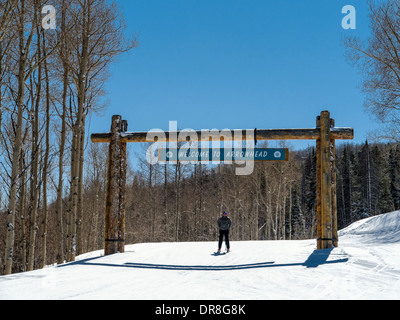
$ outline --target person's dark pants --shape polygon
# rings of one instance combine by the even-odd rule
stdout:
[[[220,230],[219,241],[219,245],[218,249],[221,250],[222,245],[223,241],[224,236],[225,238],[226,247],[229,251],[230,248],[229,237],[229,230]]]

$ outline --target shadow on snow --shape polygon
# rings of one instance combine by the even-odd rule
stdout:
[[[58,266],[59,267],[64,267],[74,265],[99,266],[108,267],[119,267],[143,269],[175,270],[184,271],[219,271],[236,270],[253,269],[266,268],[279,267],[302,266],[309,268],[316,268],[322,265],[328,264],[343,263],[347,262],[349,258],[327,261],[333,249],[327,249],[325,250],[315,250],[308,258],[305,262],[293,263],[277,264],[274,262],[265,262],[248,264],[234,265],[223,265],[219,266],[209,265],[177,265],[159,264],[137,263],[130,262],[122,264],[98,263],[94,261],[103,257],[90,258]]]

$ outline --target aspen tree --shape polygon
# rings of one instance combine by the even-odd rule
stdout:
[[[20,0],[16,9],[16,23],[18,39],[18,68],[17,79],[18,87],[16,103],[16,119],[15,138],[13,142],[11,175],[10,180],[10,189],[7,208],[6,248],[5,257],[5,274],[11,274],[14,254],[15,230],[16,198],[17,196],[17,188],[19,172],[19,160],[21,155],[23,118],[26,80],[27,76],[27,71],[28,53],[31,46],[35,28],[35,24],[30,20],[30,26],[26,21],[28,13],[29,1],[25,0]]]

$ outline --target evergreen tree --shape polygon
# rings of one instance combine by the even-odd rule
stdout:
[[[394,207],[392,195],[390,189],[390,179],[388,166],[387,161],[384,156],[378,145],[374,145],[371,153],[372,161],[374,165],[375,175],[372,182],[372,197],[374,204],[374,208],[373,215],[394,211]]]
[[[353,212],[356,216],[356,220],[368,217],[374,215],[374,200],[373,193],[374,181],[376,181],[376,171],[371,156],[371,151],[367,140],[358,153],[355,166],[356,182],[355,188],[356,196],[352,204],[354,209],[353,208]]]
[[[341,158],[337,157],[337,168],[338,172],[337,181],[337,191],[338,225],[339,229],[343,228],[351,223],[352,193],[352,175],[351,175],[353,164],[350,158],[354,160],[354,156],[351,150],[349,145],[345,145]]]
[[[400,149],[398,144],[396,144],[395,148],[391,148],[390,150],[388,162],[389,171],[390,185],[390,191],[392,196],[394,208],[395,210],[399,210],[400,208]]]

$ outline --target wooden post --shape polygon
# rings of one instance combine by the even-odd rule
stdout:
[[[321,231],[320,238],[318,238],[318,249],[327,249],[332,247],[332,180],[331,157],[331,137],[330,133],[331,129],[330,120],[330,115],[329,111],[323,111],[320,118],[321,130],[320,140],[321,142],[320,150],[321,178],[320,182],[321,184],[320,188],[321,192]]]
[[[119,194],[119,200],[118,233],[118,239],[124,241],[118,241],[118,250],[121,254],[125,252],[125,221],[126,209],[125,205],[126,191],[126,184],[127,162],[127,143],[121,141],[121,158],[120,171]],[[128,128],[128,123],[126,120],[122,120],[121,132],[126,132]]]
[[[338,247],[339,243],[338,242],[338,230],[337,209],[337,194],[336,185],[337,181],[336,166],[336,150],[335,141],[333,138],[331,141],[331,162],[332,174],[331,172],[332,178],[332,243],[334,247]]]
[[[107,186],[105,231],[105,256],[119,252],[124,252],[124,243],[125,207],[124,203],[125,195],[126,171],[126,144],[124,147],[121,141],[120,133],[123,129],[123,124],[121,116],[112,116],[111,135],[111,141],[109,147],[108,175]]]
[[[322,249],[321,242],[319,239],[322,239],[322,234],[321,227],[322,229],[321,214],[321,141],[320,137],[316,139],[316,219],[317,241],[317,249]],[[320,128],[320,116],[318,116],[317,119],[317,128]]]

